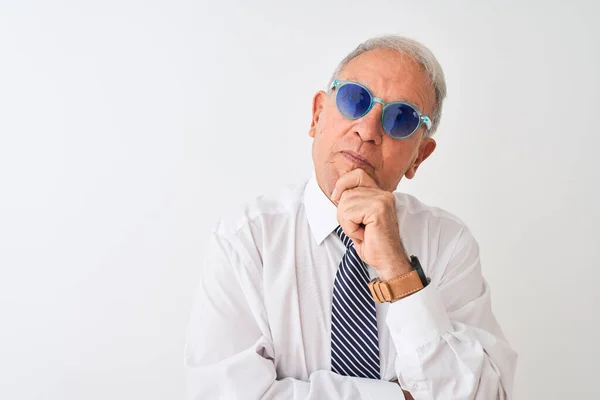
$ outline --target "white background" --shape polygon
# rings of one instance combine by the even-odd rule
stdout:
[[[417,38],[432,49],[445,69],[449,91],[434,156],[423,165],[414,181],[402,182],[399,188],[456,214],[470,226],[481,245],[484,273],[492,287],[494,311],[519,356],[515,395],[519,399],[594,398],[600,393],[597,362],[600,355],[598,337],[600,276],[598,127],[600,51],[599,4],[593,1],[460,1],[374,1],[230,2],[113,0],[100,2],[0,0],[0,399],[183,399],[182,368],[185,331],[209,232],[221,214],[242,202],[307,178],[312,170],[308,132],[312,93],[324,87],[337,62],[363,40],[378,34],[397,33]]]

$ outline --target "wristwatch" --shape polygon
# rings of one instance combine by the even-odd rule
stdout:
[[[417,256],[410,256],[410,263],[412,267],[411,271],[390,280],[382,281],[378,278],[373,279],[368,285],[374,300],[379,303],[388,302],[393,302],[416,292],[427,286],[429,280],[425,275]]]

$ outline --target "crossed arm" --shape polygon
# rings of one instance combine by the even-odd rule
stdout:
[[[489,289],[483,280],[477,246],[466,230],[458,241],[450,259],[432,280],[428,287],[406,298],[389,305],[386,320],[397,352],[396,369],[398,383],[343,376],[324,370],[314,372],[305,380],[278,377],[274,365],[275,355],[262,294],[262,278],[259,266],[254,267],[238,256],[229,242],[216,234],[211,237],[201,285],[192,316],[186,348],[186,379],[189,399],[219,398],[234,399],[282,399],[313,400],[325,398],[336,399],[402,399],[403,395],[408,399],[511,399],[513,376],[517,357],[506,341],[491,312]]]

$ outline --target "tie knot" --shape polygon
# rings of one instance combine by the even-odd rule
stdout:
[[[341,227],[342,226],[337,225],[339,226],[335,228],[335,232],[337,235],[341,240],[345,246],[346,248],[350,248],[350,246],[353,246],[353,242],[343,231]]]

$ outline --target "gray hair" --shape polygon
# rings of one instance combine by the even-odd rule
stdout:
[[[441,66],[431,51],[422,44],[412,39],[406,37],[394,35],[387,35],[369,39],[361,44],[341,61],[334,72],[326,89],[329,91],[334,80],[338,78],[345,65],[356,57],[368,51],[379,49],[390,49],[409,57],[422,66],[435,90],[435,106],[430,118],[432,122],[432,126],[430,130],[426,131],[425,137],[431,137],[436,131],[439,125],[441,117],[443,100],[446,96],[446,84],[444,74]]]

